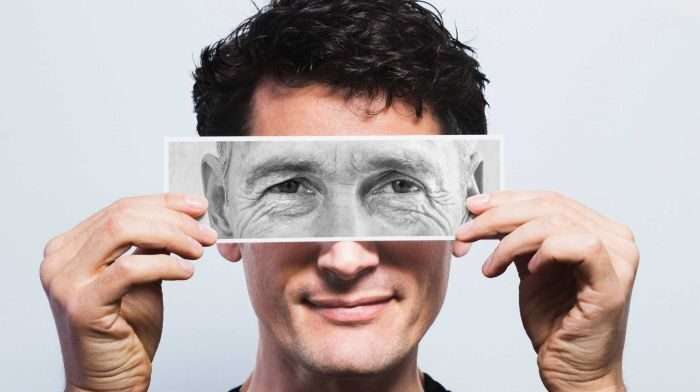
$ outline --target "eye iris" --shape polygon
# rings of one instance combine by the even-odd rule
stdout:
[[[417,190],[417,187],[413,185],[410,181],[402,180],[395,180],[390,183],[394,192],[401,193],[406,193],[413,192]]]
[[[297,192],[299,188],[299,182],[292,180],[288,181],[286,181],[276,186],[277,190],[282,193],[297,193]]]

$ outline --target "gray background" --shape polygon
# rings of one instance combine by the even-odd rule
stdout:
[[[506,136],[506,185],[516,189],[546,188],[561,191],[633,227],[641,249],[642,259],[633,299],[625,357],[626,379],[631,391],[700,390],[697,363],[700,323],[697,243],[700,191],[697,172],[698,124],[700,5],[696,0],[644,1],[440,1],[435,2],[445,13],[446,24],[459,27],[460,38],[474,45],[491,83],[488,89],[490,129]],[[120,196],[159,192],[162,188],[162,137],[195,135],[190,95],[192,70],[200,48],[222,36],[254,10],[248,1],[67,1],[57,2],[24,0],[0,4],[0,169],[3,222],[0,231],[3,271],[0,298],[0,391],[59,391],[63,378],[59,347],[51,315],[37,277],[44,242]],[[517,276],[511,271],[495,281],[481,277],[479,269],[493,243],[479,244],[470,255],[454,263],[447,300],[442,313],[424,341],[419,357],[423,367],[452,390],[539,391],[540,386],[533,352],[520,324],[517,307]],[[245,289],[241,265],[227,264],[210,248],[191,282],[165,284],[166,322],[163,340],[155,362],[153,391],[222,390],[242,381],[253,365],[256,336],[254,318]]]
[[[201,167],[202,159],[206,153],[218,156],[216,142],[206,142],[170,141],[165,148],[168,149],[168,167],[164,169],[164,175],[168,184],[167,190],[171,192],[191,194],[204,195]],[[501,163],[500,149],[501,141],[497,140],[481,140],[475,142],[475,149],[480,155],[484,162],[482,193],[500,189],[501,177],[500,167]],[[199,220],[207,225],[211,223],[207,213]]]

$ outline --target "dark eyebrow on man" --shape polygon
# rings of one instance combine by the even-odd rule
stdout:
[[[323,173],[327,171],[322,164],[316,161],[304,158],[280,156],[273,156],[257,165],[252,169],[246,179],[245,183],[247,188],[251,188],[258,180],[277,173]]]

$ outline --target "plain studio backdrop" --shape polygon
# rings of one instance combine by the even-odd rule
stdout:
[[[697,368],[700,323],[697,236],[700,194],[698,175],[700,63],[700,4],[696,1],[470,1],[434,1],[443,12],[447,27],[476,48],[484,71],[492,81],[488,88],[490,132],[505,136],[505,185],[511,189],[550,189],[560,191],[628,225],[635,231],[642,255],[632,303],[625,355],[625,379],[631,391],[700,390]],[[44,242],[121,196],[161,192],[163,181],[163,137],[195,135],[190,76],[202,47],[223,36],[255,10],[249,1],[58,1],[4,1],[0,7],[0,169],[3,221],[0,234],[3,268],[0,301],[0,391],[58,391],[64,386],[61,356],[52,316],[37,276]],[[477,245],[469,255],[453,263],[450,286],[442,312],[424,340],[420,352],[420,366],[453,391],[541,391],[535,355],[521,326],[517,303],[517,275],[511,270],[493,281],[480,275],[480,267],[494,242]],[[164,284],[166,316],[162,342],[156,357],[152,385],[154,391],[225,390],[242,382],[254,364],[257,335],[255,317],[247,296],[241,265],[224,262],[215,249],[208,249],[191,281]]]

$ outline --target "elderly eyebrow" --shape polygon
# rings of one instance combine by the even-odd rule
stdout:
[[[299,173],[322,173],[326,171],[322,164],[316,161],[303,158],[278,156],[270,158],[255,166],[247,177],[245,183],[248,188],[252,187],[256,181],[276,173],[286,173],[290,172]]]
[[[361,165],[366,170],[374,170],[389,169],[411,173],[418,173],[433,176],[437,176],[438,172],[437,168],[427,159],[417,152],[413,157],[399,156],[386,156],[382,155],[378,156],[373,156],[365,160]]]

